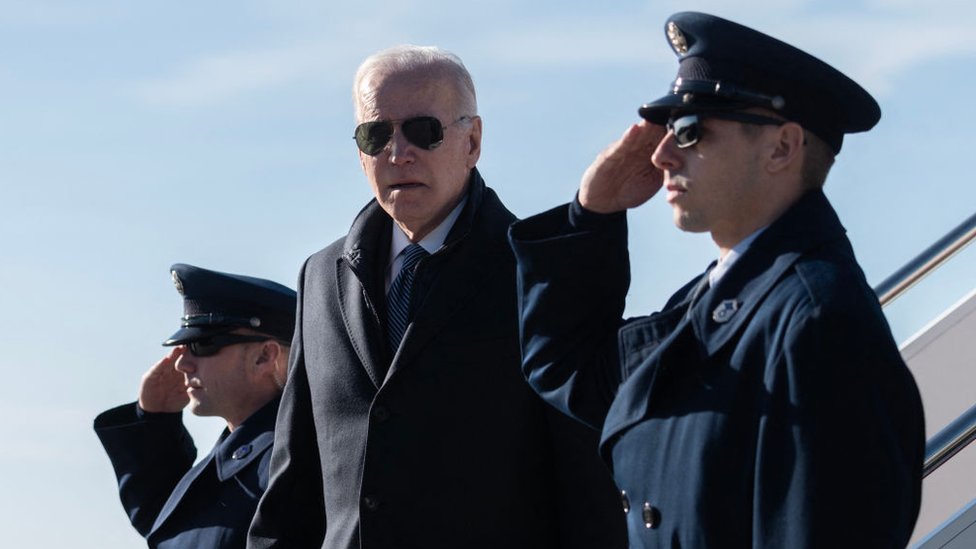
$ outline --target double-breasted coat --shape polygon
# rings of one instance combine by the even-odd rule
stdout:
[[[307,259],[299,277],[299,307],[289,375],[279,415],[270,487],[261,502],[249,537],[249,547],[322,547],[330,549],[565,548],[626,547],[626,534],[616,489],[597,453],[598,437],[547,406],[529,387],[521,375],[513,257],[506,240],[507,226],[515,219],[472,169],[467,201],[441,249],[418,263],[413,290],[415,314],[394,357],[386,346],[384,277],[392,229],[390,217],[373,200],[359,213],[347,236]]]
[[[602,431],[601,452],[623,493],[631,545],[634,549],[668,547],[905,547],[919,510],[924,437],[922,408],[915,383],[898,352],[876,298],[857,263],[844,230],[822,191],[811,191],[762,232],[716,285],[693,299],[701,285],[697,278],[678,291],[658,314],[622,321],[624,303],[630,279],[625,215],[588,213],[575,202],[514,224],[510,236],[518,262],[524,370],[534,388],[553,405]]]
[[[145,413],[134,402],[105,411],[95,419],[94,428],[113,465],[118,481],[121,500],[133,526],[147,541],[149,547],[163,549],[236,548],[244,547],[248,528],[260,497],[268,485],[268,473],[278,401],[277,397],[254,413],[232,432],[225,429],[211,453],[194,465],[197,450],[181,419],[182,413]]]

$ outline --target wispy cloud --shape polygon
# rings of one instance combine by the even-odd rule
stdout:
[[[562,12],[538,12],[519,19],[486,12],[476,33],[463,26],[453,26],[435,17],[413,26],[389,15],[368,21],[359,13],[335,13],[329,29],[312,37],[290,36],[288,44],[244,51],[215,52],[189,61],[171,73],[137,84],[136,93],[146,101],[162,105],[199,106],[308,79],[317,79],[341,64],[346,82],[361,57],[376,48],[418,39],[409,29],[421,35],[419,43],[450,44],[479,72],[491,63],[497,70],[540,66],[565,67],[604,64],[671,64],[674,58],[664,41],[662,28],[665,16],[684,7],[678,2],[647,4],[639,10],[618,8],[617,12],[577,6]],[[897,78],[921,64],[946,55],[976,55],[976,9],[956,0],[934,0],[922,8],[903,0],[873,0],[867,9],[822,9],[818,4],[802,0],[786,0],[767,10],[765,0],[745,0],[737,5],[735,14],[726,13],[728,5],[714,0],[699,8],[726,16],[784,39],[829,61],[876,93],[886,93]],[[408,23],[417,14],[401,14]],[[377,37],[383,37],[390,42],[377,43]]]
[[[745,9],[738,15],[725,14],[718,8],[715,13],[731,18],[785,40],[822,58],[854,78],[876,93],[889,92],[894,81],[922,64],[944,57],[970,57],[976,55],[976,7],[951,0],[931,2],[922,7],[903,0],[875,0],[872,10],[830,11],[815,9],[807,2],[797,1],[778,3],[775,10]],[[506,27],[504,35],[485,36],[481,41],[499,62],[515,65],[672,62],[674,58],[664,41],[662,20],[650,25],[643,13],[630,18],[616,17],[591,18],[567,17],[557,20],[525,22],[516,27]]]
[[[841,15],[826,15],[809,17],[804,22],[784,26],[783,36],[808,49],[849,74],[873,92],[882,94],[890,92],[896,80],[924,64],[942,58],[959,58],[976,56],[976,35],[972,31],[976,18],[971,9],[955,18],[936,13],[898,13],[893,15],[861,14],[856,17]]]
[[[328,48],[322,43],[303,43],[290,46],[259,50],[210,54],[190,61],[183,67],[172,74],[140,83],[136,88],[137,94],[150,103],[181,106],[207,104],[229,98],[242,93],[252,92],[287,84],[319,74],[329,62]]]
[[[99,5],[69,3],[46,0],[5,0],[0,11],[0,25],[7,24],[23,27],[56,28],[83,26],[96,21],[104,21],[108,18],[113,18],[116,11]]]

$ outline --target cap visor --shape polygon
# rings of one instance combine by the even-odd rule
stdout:
[[[694,112],[726,111],[743,109],[752,106],[747,103],[740,102],[710,95],[696,94],[692,95],[689,101],[685,101],[685,94],[669,94],[652,102],[644,104],[639,108],[638,112],[641,117],[655,124],[665,125],[675,112],[696,113]]]
[[[185,327],[180,329],[163,342],[162,346],[175,346],[184,344],[193,341],[206,338],[218,334],[225,333],[235,328],[234,327],[218,326],[220,327],[204,326],[199,326],[195,327]]]

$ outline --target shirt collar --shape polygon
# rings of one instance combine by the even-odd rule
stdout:
[[[710,287],[714,287],[733,265],[749,247],[756,238],[764,231],[766,227],[762,227],[741,241],[723,256],[719,258],[715,267],[710,270],[708,274]]]
[[[442,247],[450,231],[461,212],[467,200],[466,194],[458,204],[440,224],[418,243],[429,253],[433,254]],[[405,234],[396,223],[392,223],[392,239],[390,249],[390,253],[388,264],[392,264],[404,249],[411,243]]]
[[[452,227],[466,204],[468,198],[466,194],[444,220],[433,230],[418,243],[430,254],[436,253],[443,245]],[[392,236],[385,280],[385,285],[387,290],[397,274],[402,263],[401,253],[411,242],[399,226],[394,222],[392,226]]]

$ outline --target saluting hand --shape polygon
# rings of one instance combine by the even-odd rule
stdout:
[[[148,412],[180,412],[189,402],[189,397],[186,391],[184,375],[175,368],[176,363],[180,356],[185,352],[183,346],[177,346],[145,373],[142,378],[139,391],[138,403],[141,408]]]
[[[661,188],[663,181],[663,173],[652,164],[651,158],[659,142],[667,133],[666,128],[642,120],[640,123],[632,125],[619,140],[613,143],[598,155],[582,177],[579,194],[579,201],[584,208],[599,213],[608,213],[621,211],[641,205],[651,198]]]

